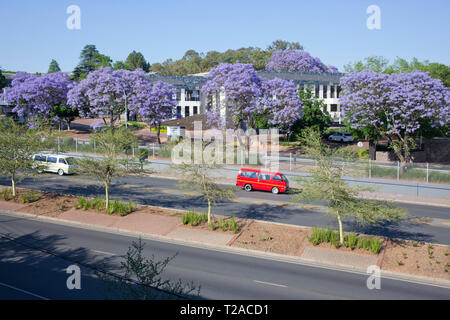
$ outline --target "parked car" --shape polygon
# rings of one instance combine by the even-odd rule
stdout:
[[[336,132],[328,137],[329,142],[330,141],[341,142],[353,142],[353,139],[351,134],[344,132]]]
[[[274,172],[266,171],[255,169],[248,169],[243,168],[239,172],[237,176],[236,186],[240,187],[249,192],[253,190],[253,189],[257,190],[270,191],[275,194],[282,193],[286,192],[289,188],[289,182],[286,176],[278,172]]]
[[[52,172],[57,173],[61,176],[65,174],[70,174],[76,166],[73,163],[73,159],[74,158],[62,155],[46,154],[37,154],[33,155],[34,162],[35,160],[37,170],[40,172]]]

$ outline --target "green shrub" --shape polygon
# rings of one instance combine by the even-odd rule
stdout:
[[[347,247],[350,248],[352,251],[355,247],[357,242],[358,237],[357,237],[356,233],[351,233],[346,237]]]
[[[182,220],[183,224],[188,224],[192,226],[196,226],[202,223],[207,221],[207,214],[199,214],[193,211],[190,211],[182,215]]]
[[[40,197],[39,194],[34,191],[30,190],[25,193],[20,195],[21,202],[24,203],[29,203],[37,201]]]
[[[314,227],[313,230],[312,236],[310,238],[308,235],[308,240],[315,246],[320,244],[320,228],[318,228]]]
[[[11,200],[11,192],[9,188],[3,188],[2,190],[3,198],[6,202],[7,201]]]
[[[372,238],[368,241],[370,241],[370,251],[375,254],[378,254],[380,251],[382,247],[382,243],[383,243],[381,239],[377,238]]]
[[[369,151],[365,149],[360,149],[362,150],[358,151],[358,158],[361,159],[369,159]]]
[[[231,229],[234,234],[238,233],[240,229],[240,228],[234,216],[232,216],[231,221]]]
[[[110,202],[109,207],[107,211],[110,214],[119,213],[120,216],[124,216],[134,211],[136,207],[132,202],[125,203],[117,200],[113,200],[115,201]]]

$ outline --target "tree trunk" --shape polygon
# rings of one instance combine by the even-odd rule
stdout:
[[[161,145],[160,134],[161,127],[159,123],[157,126],[157,134],[158,144]]]
[[[344,245],[343,227],[342,220],[340,214],[337,215],[337,216],[339,227],[339,236],[340,240],[339,240],[341,245]]]
[[[373,139],[369,140],[369,159],[372,160],[376,160],[376,143]]]
[[[70,131],[71,129],[71,121],[69,120],[65,121],[67,122],[67,130]]]
[[[211,202],[212,201],[208,200],[208,224],[211,224]]]
[[[108,211],[109,205],[109,184],[105,182],[105,205],[106,211]]]
[[[16,187],[15,174],[13,174],[11,178],[12,188],[12,196],[15,197],[16,195]]]

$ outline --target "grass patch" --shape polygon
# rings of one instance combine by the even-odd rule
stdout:
[[[130,202],[127,203],[116,200],[111,200],[108,209],[106,210],[108,214],[114,214],[118,213],[120,216],[124,216],[134,211],[138,207],[134,203]],[[76,205],[75,206],[76,209],[81,209],[86,210],[93,209],[99,211],[105,210],[105,202],[102,198],[98,197],[93,199],[85,198],[80,196]]]
[[[371,165],[371,176],[374,177],[388,178],[397,179],[397,168],[393,168],[377,166]],[[399,174],[401,179],[410,180],[419,180],[426,181],[426,170],[422,169],[415,168],[411,168],[406,170],[403,174]],[[450,184],[450,174],[448,173],[433,171],[429,171],[428,181],[436,183],[445,183]],[[367,175],[369,172],[369,168],[367,165],[366,169]]]
[[[202,223],[207,222],[208,220],[207,214],[199,214],[194,211],[190,211],[182,215],[182,222],[184,225],[197,226]]]
[[[31,203],[36,201],[40,199],[40,194],[32,190],[30,190],[20,195],[20,199],[22,203]]]
[[[8,188],[3,188],[2,191],[3,200],[6,201],[10,201],[12,198],[12,194],[10,189]]]
[[[356,233],[350,233],[344,237],[344,246],[352,250],[362,248],[375,254],[377,254],[381,251],[383,240],[375,237],[358,237]],[[315,246],[316,246],[322,243],[329,243],[337,248],[339,248],[341,245],[339,241],[339,237],[338,232],[330,228],[323,228],[315,227],[311,236],[307,236],[308,241],[309,241]]]

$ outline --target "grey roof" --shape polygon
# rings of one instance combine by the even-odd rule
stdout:
[[[146,77],[152,82],[163,81],[169,83],[178,88],[185,88],[191,90],[200,90],[201,86],[207,81],[207,78],[202,76],[168,76],[155,74],[151,74]]]
[[[341,73],[319,73],[309,72],[287,71],[276,71],[262,70],[257,72],[258,76],[264,79],[268,80],[278,78],[286,80],[291,80],[295,82],[293,83],[300,84],[312,83],[315,84],[331,84],[329,83],[337,84],[340,82],[340,78],[345,74]]]

